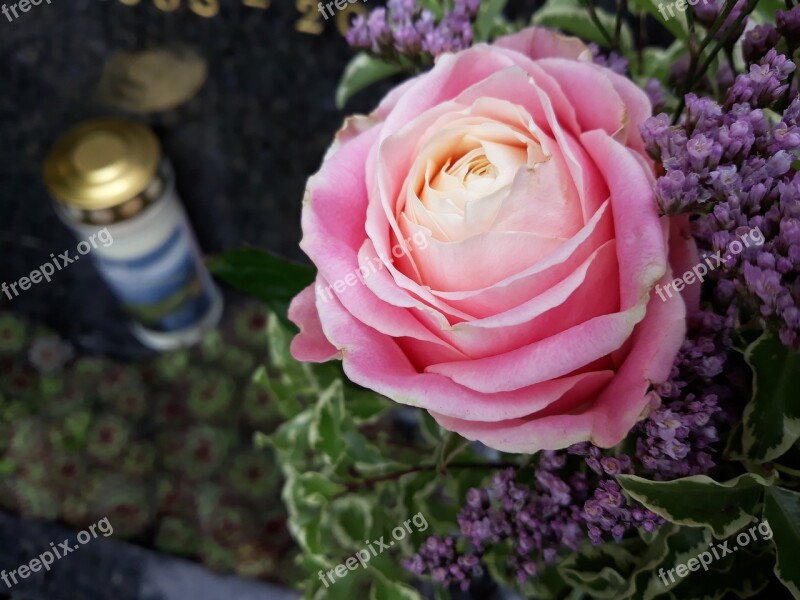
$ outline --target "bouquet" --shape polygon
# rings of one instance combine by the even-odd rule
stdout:
[[[307,598],[407,599],[468,594],[481,599],[508,592],[532,598],[800,598],[800,398],[793,388],[800,374],[800,101],[795,61],[800,44],[800,7],[766,0],[618,1],[613,7],[592,1],[550,0],[532,14],[513,14],[503,0],[392,0],[355,19],[346,39],[358,53],[346,68],[336,99],[341,105],[364,87],[389,78],[393,86],[371,114],[348,117],[307,187],[302,210],[303,248],[314,268],[250,248],[215,258],[211,268],[226,281],[265,300],[273,312],[270,325],[273,377],[262,380],[287,420],[261,442],[275,448],[285,479],[282,495],[307,577],[298,583]]]

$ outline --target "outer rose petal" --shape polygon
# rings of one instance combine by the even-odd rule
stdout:
[[[325,362],[334,358],[341,358],[339,352],[328,340],[323,331],[322,326],[315,303],[315,283],[306,288],[295,297],[289,306],[288,317],[300,328],[300,332],[292,341],[290,351],[297,360],[309,362]]]
[[[539,59],[551,57],[558,57],[586,61],[592,61],[592,52],[585,43],[576,37],[566,36],[553,31],[541,28],[527,28],[519,32],[498,38],[493,45],[514,50],[532,59]]]
[[[577,442],[589,440],[600,447],[611,447],[622,441],[637,421],[645,416],[650,403],[647,391],[651,384],[666,381],[675,357],[684,339],[686,330],[686,308],[680,296],[676,294],[665,302],[654,294],[649,301],[645,318],[637,327],[632,337],[631,350],[613,379],[594,402],[583,410],[565,411],[570,414],[551,414],[531,419],[518,419],[490,423],[460,419],[432,413],[437,422],[447,429],[501,451],[531,453],[543,449],[560,449]],[[693,249],[694,242],[682,237],[680,228],[674,228],[670,240],[671,253],[685,254]],[[673,277],[669,271],[661,281],[662,285]]]
[[[526,417],[560,400],[577,387],[584,396],[593,396],[606,386],[613,376],[613,372],[600,370],[551,380],[507,393],[483,394],[456,384],[447,377],[419,372],[411,363],[395,339],[381,334],[361,323],[345,310],[339,301],[335,299],[323,306],[326,337],[341,350],[344,370],[350,380],[387,396],[400,403],[427,409],[433,413],[488,422]]]
[[[650,400],[646,393],[651,381],[664,381],[664,364],[671,365],[685,335],[685,308],[681,299],[677,295],[666,303],[657,298],[651,299],[648,315],[634,333],[631,352],[608,386],[596,399],[584,395],[583,402],[591,402],[581,411],[571,407],[563,407],[566,414],[551,414],[531,419],[520,419],[489,423],[452,418],[432,413],[440,425],[469,439],[478,440],[490,447],[501,451],[531,453],[543,449],[560,449],[577,442],[588,440],[601,447],[611,447],[622,441],[636,422],[644,416]]]

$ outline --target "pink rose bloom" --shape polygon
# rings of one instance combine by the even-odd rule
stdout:
[[[685,335],[686,302],[697,303],[697,285],[692,300],[673,293],[663,301],[652,290],[695,264],[698,254],[684,222],[659,218],[653,196],[654,167],[644,152],[638,126],[652,113],[648,98],[633,82],[593,63],[583,42],[541,29],[529,29],[494,42],[440,57],[434,68],[394,89],[372,115],[349,118],[317,173],[309,180],[303,210],[303,249],[319,269],[316,283],[295,297],[288,316],[302,329],[291,346],[297,360],[321,362],[340,357],[347,377],[400,403],[427,409],[442,427],[501,451],[518,452],[556,449],[587,440],[605,448],[619,443],[651,407],[650,385],[666,380]]]

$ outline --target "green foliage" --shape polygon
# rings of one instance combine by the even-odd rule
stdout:
[[[676,10],[675,17],[665,18],[657,7],[663,3],[659,0],[631,0],[632,8],[635,7],[651,16],[662,25],[676,38],[684,41],[688,39],[688,31],[685,12]]]
[[[667,48],[649,46],[643,49],[641,68],[636,72],[640,83],[644,83],[648,78],[655,78],[662,82],[666,82],[671,68],[681,55],[685,54],[686,50],[685,44],[680,41],[676,41]],[[638,61],[634,61],[634,65],[639,64]]]
[[[291,262],[272,253],[250,248],[231,251],[207,260],[207,266],[212,273],[235,288],[259,299],[268,305],[280,318],[285,318],[289,303],[299,292],[313,282],[316,271],[310,267]]]
[[[727,482],[719,483],[706,476],[691,476],[672,481],[657,482],[630,475],[619,475],[617,478],[620,484],[629,495],[670,522],[693,527],[708,526],[718,538],[728,537],[754,518],[758,512],[765,486],[769,486],[773,482],[751,473],[747,473]]]
[[[772,333],[765,333],[745,350],[745,359],[753,372],[753,390],[751,400],[745,408],[742,427],[737,429],[729,444],[729,452],[733,457],[756,463],[772,461],[783,455],[800,437],[800,404],[797,400],[797,391],[794,387],[800,375],[800,355],[787,348]]]
[[[800,493],[779,487],[773,487],[767,490],[763,518],[769,522],[774,535],[772,540],[775,546],[777,557],[777,562],[775,566],[775,573],[792,594],[795,599],[800,599],[800,569],[798,565],[800,558]]]
[[[403,66],[398,63],[391,63],[362,52],[354,56],[346,67],[336,91],[336,107],[342,109],[349,99],[358,92],[370,85],[399,73],[403,71]]]
[[[645,549],[642,541],[633,539],[619,545],[613,544],[607,544],[600,546],[593,546],[587,545],[580,553],[570,556],[560,564],[559,571],[565,582],[574,588],[578,589],[599,599],[616,599],[627,586],[627,577],[634,569],[639,561],[638,555]]]
[[[475,42],[488,41],[494,38],[498,35],[506,32],[507,24],[503,16],[503,12],[508,0],[482,0],[474,26],[475,38]]]
[[[754,17],[760,22],[765,23],[774,23],[777,10],[787,11],[787,6],[785,0],[759,0],[753,12]]]
[[[557,29],[576,36],[587,42],[593,42],[605,47],[609,47],[609,40],[615,29],[616,17],[599,8],[594,8],[602,30],[591,17],[587,9],[579,3],[560,0],[549,0],[533,16],[531,24]],[[623,22],[620,39],[620,49],[622,53],[630,57],[633,52],[633,37],[628,25]]]
[[[285,478],[283,498],[289,513],[289,530],[304,552],[299,565],[308,571],[304,592],[306,598],[385,598],[402,600],[420,598],[410,585],[412,577],[399,563],[433,532],[451,531],[456,525],[456,515],[467,489],[484,481],[487,471],[452,468],[456,461],[478,459],[460,436],[445,435],[424,416],[425,434],[398,429],[398,406],[366,390],[355,389],[342,383],[339,372],[328,365],[298,364],[286,351],[287,331],[274,319],[269,326],[272,352],[279,353],[272,366],[280,365],[280,394],[304,399],[289,418],[264,440],[274,448]],[[319,579],[318,570],[327,571],[343,563],[368,544],[383,538],[390,548],[384,551],[328,587]],[[403,423],[422,414],[412,409],[401,409]],[[279,406],[288,400],[277,398]]]

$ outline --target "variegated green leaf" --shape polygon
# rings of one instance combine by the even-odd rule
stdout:
[[[773,482],[753,473],[747,473],[721,484],[706,476],[699,475],[671,481],[655,482],[631,475],[618,475],[618,482],[630,496],[670,522],[691,527],[704,526],[709,527],[716,537],[722,538],[731,535],[752,520],[758,512],[765,487]]]
[[[772,540],[776,548],[777,556],[777,562],[775,566],[775,573],[792,594],[795,599],[800,599],[800,493],[776,486],[767,490],[764,509],[764,521],[768,522],[774,535]]]

